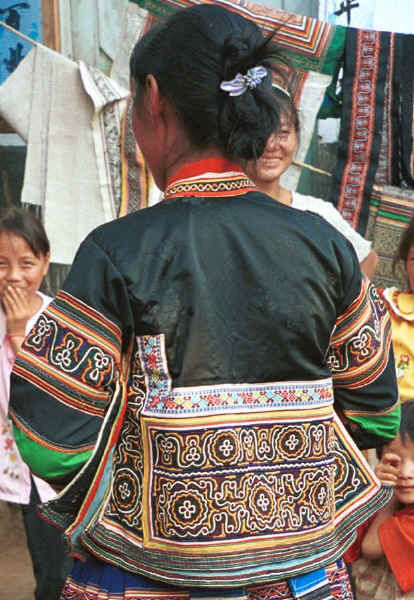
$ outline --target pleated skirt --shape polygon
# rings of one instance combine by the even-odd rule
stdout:
[[[92,558],[84,562],[77,559],[71,574],[68,578],[63,589],[60,600],[280,600],[294,600],[288,583],[285,579],[271,583],[230,588],[188,588],[178,587],[155,581],[137,574],[130,573],[118,567]],[[330,587],[331,595],[334,600],[353,600],[353,596],[350,582],[344,560],[339,560],[325,568]]]

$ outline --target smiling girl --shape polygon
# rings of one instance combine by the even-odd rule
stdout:
[[[38,316],[52,299],[38,291],[42,281],[48,270],[50,258],[49,242],[41,222],[30,212],[13,207],[0,211],[0,449],[0,500],[21,505],[29,550],[31,555],[37,585],[35,599],[54,600],[58,597],[66,575],[71,565],[71,560],[66,555],[59,531],[52,527],[37,515],[36,504],[49,500],[56,495],[52,488],[45,482],[31,475],[30,470],[21,458],[13,437],[11,423],[7,416],[10,392],[10,375],[15,357],[26,335],[34,324]]]
[[[372,281],[378,262],[378,256],[371,246],[371,242],[367,241],[349,225],[334,206],[329,202],[313,196],[300,194],[295,191],[293,192],[283,187],[280,180],[282,176],[292,164],[299,144],[300,126],[298,113],[288,91],[273,83],[273,92],[283,110],[280,129],[269,137],[263,153],[259,159],[247,162],[246,172],[262,192],[267,194],[279,202],[296,209],[314,212],[326,220],[349,240],[356,251],[362,272]]]

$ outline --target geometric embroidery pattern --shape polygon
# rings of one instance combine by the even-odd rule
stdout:
[[[53,302],[39,318],[23,345],[22,354],[23,362],[16,360],[15,372],[41,389],[54,396],[68,405],[87,413],[103,416],[108,402],[108,388],[113,382],[119,368],[121,337],[119,328],[102,314],[66,292],[60,291]]]
[[[112,458],[112,485],[104,508],[82,537],[83,544],[94,554],[131,571],[142,573],[164,581],[194,585],[199,582],[218,588],[228,569],[237,575],[237,581],[261,581],[266,568],[283,578],[293,561],[296,572],[309,569],[309,552],[325,564],[338,556],[352,539],[354,528],[383,501],[378,483],[334,413],[332,380],[187,387],[172,387],[165,350],[164,335],[137,337],[134,349],[134,359],[127,390],[128,400],[122,426]],[[257,571],[257,578],[250,575],[250,568]]]
[[[210,196],[215,197],[219,195],[223,197],[238,195],[242,195],[250,191],[257,191],[256,185],[244,174],[239,172],[234,174],[226,173],[221,176],[215,174],[211,178],[211,182],[205,174],[199,178],[190,178],[174,181],[171,185],[167,187],[164,194],[166,200],[175,197],[183,197],[203,194],[206,198]]]
[[[391,333],[390,318],[386,306],[375,287],[365,277],[358,298],[352,303],[348,309],[337,321],[333,336],[327,361],[332,373],[333,381],[339,386],[351,389],[365,386],[376,379],[386,367],[391,340]]]
[[[131,529],[138,538],[142,539],[142,492],[143,470],[143,459],[142,438],[140,428],[140,415],[145,399],[145,384],[138,351],[136,346],[133,353],[133,360],[127,390],[127,405],[122,429],[113,458],[113,481],[111,497],[105,514],[106,519],[117,518],[126,527]]]
[[[150,538],[168,543],[182,543],[229,542],[254,537],[256,547],[260,536],[273,538],[273,544],[277,547],[277,537],[299,532],[306,533],[332,523],[334,515],[333,487],[335,467],[333,455],[329,447],[331,418],[326,420],[287,426],[282,422],[258,426],[248,421],[235,427],[194,428],[177,432],[153,424],[145,423],[151,453],[150,484],[151,503],[153,508]]]
[[[302,406],[311,407],[320,407],[329,405],[332,401],[332,383],[330,379],[312,382],[292,382],[257,384],[239,384],[175,388],[172,389],[162,340],[164,336],[141,336],[138,341],[146,380],[147,396],[143,412],[146,415],[163,416],[170,415],[186,417],[195,414],[224,413],[229,412],[233,413],[235,409],[239,412],[268,410],[274,408],[297,409]]]

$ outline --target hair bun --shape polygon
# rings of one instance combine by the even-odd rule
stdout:
[[[226,39],[223,48],[223,79],[232,78],[239,72],[246,72],[248,68],[253,67],[252,59],[254,54],[251,42],[247,37],[240,34],[241,35],[234,35]]]

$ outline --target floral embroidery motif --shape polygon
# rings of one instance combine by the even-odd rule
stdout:
[[[390,318],[384,302],[380,297],[377,290],[365,279],[362,284],[360,294],[347,311],[337,321],[327,361],[336,384],[348,388],[356,388],[364,386],[377,378],[386,368],[391,338]]]
[[[106,513],[106,518],[110,519],[115,517],[128,527],[133,527],[136,535],[138,531],[138,537],[142,536],[142,504],[143,472],[143,454],[142,441],[139,424],[141,410],[144,403],[146,388],[138,350],[136,346],[135,349],[127,389],[127,407],[122,432],[113,457],[114,469],[114,474],[111,497]]]
[[[11,479],[16,480],[21,477],[21,470],[20,472],[21,461],[13,435],[12,422],[8,419],[0,428],[0,450],[3,454],[3,459],[4,467],[1,473],[3,477],[7,477]]]
[[[103,414],[108,400],[108,390],[116,378],[120,356],[120,330],[101,314],[62,290],[40,317],[25,341],[22,350],[23,362],[16,361],[15,370],[21,376],[70,405],[95,414]],[[48,374],[51,370],[54,377],[42,373]],[[82,393],[78,394],[81,387]]]
[[[213,541],[247,539],[253,536],[284,536],[290,533],[310,531],[332,522],[334,509],[333,492],[335,465],[331,444],[330,419],[316,425],[323,438],[314,437],[315,423],[293,427],[285,433],[285,423],[258,426],[248,421],[236,427],[202,428],[198,431],[182,429],[178,432],[162,429],[155,424],[148,425],[147,432],[149,438],[151,457],[151,495],[152,501],[151,536],[154,541],[175,542]],[[253,463],[251,459],[251,447],[243,445],[246,437],[253,440]],[[190,447],[198,449],[195,453],[187,452]],[[171,452],[165,452],[167,439]],[[303,462],[296,462],[300,455]]]
[[[113,536],[112,532],[119,522],[146,548],[156,550],[177,549],[186,546],[193,552],[202,545],[224,553],[231,543],[253,544],[252,548],[271,545],[273,555],[282,558],[291,535],[311,536],[312,544],[332,529],[335,518],[351,502],[355,502],[357,516],[360,494],[373,494],[375,486],[361,469],[353,451],[340,442],[333,418],[331,381],[258,385],[253,384],[190,388],[172,388],[166,361],[163,336],[138,337],[128,392],[129,399],[123,427],[114,455],[112,492],[99,531],[107,543]]]
[[[400,378],[404,376],[406,371],[410,368],[410,356],[406,354],[401,354],[399,358],[399,360],[396,366],[397,378]]]

